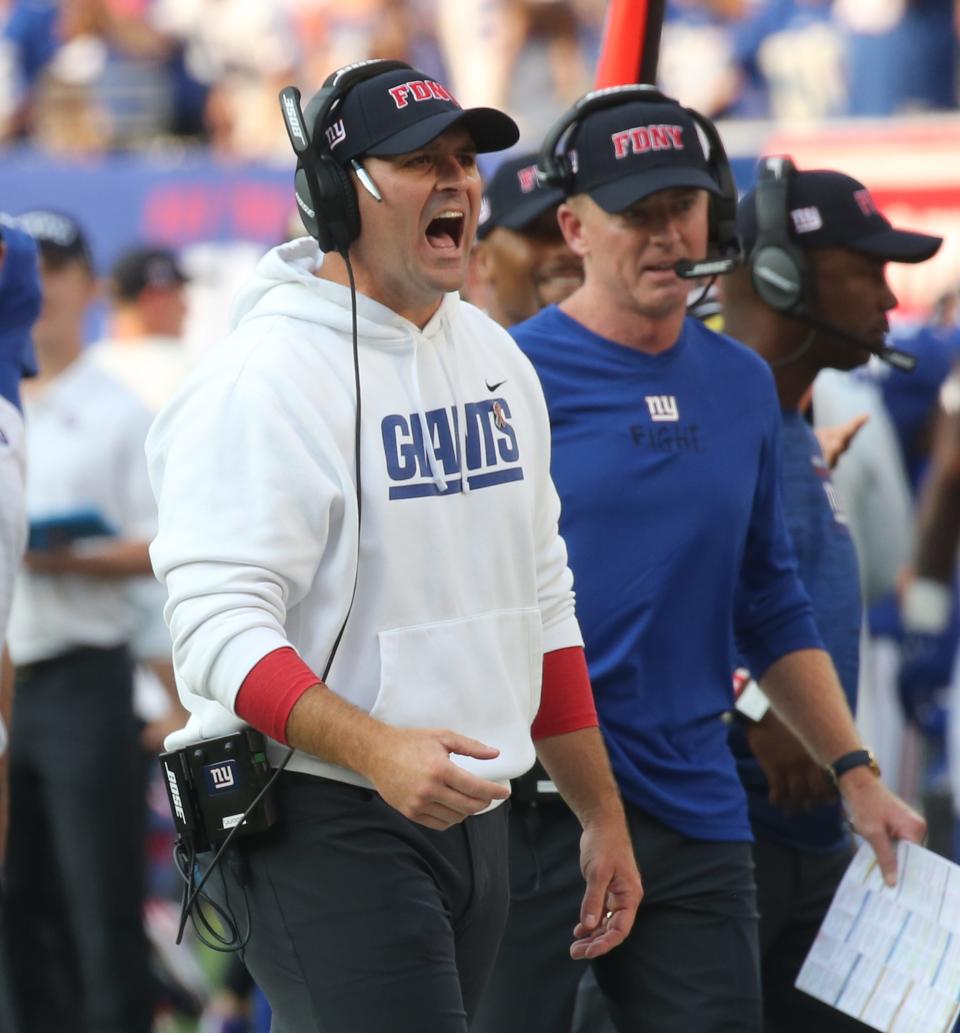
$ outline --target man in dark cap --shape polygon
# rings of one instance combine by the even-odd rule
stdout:
[[[625,807],[646,894],[631,935],[617,951],[595,960],[594,971],[617,1029],[655,1033],[758,1033],[762,1025],[756,900],[746,799],[727,740],[735,640],[780,715],[836,779],[854,824],[874,848],[887,880],[895,878],[894,838],[921,839],[925,824],[870,772],[853,721],[799,578],[780,499],[780,415],[769,367],[748,348],[686,317],[688,281],[677,274],[729,255],[736,196],[716,132],[706,154],[697,132],[713,126],[675,102],[627,86],[586,97],[549,136],[562,154],[541,154],[541,166],[565,187],[558,218],[568,244],[584,261],[585,281],[580,289],[512,331],[540,375],[551,419],[553,474],[562,503],[560,526],[568,547],[598,714]],[[579,970],[566,955],[563,918],[576,876],[577,827],[562,804],[543,805],[526,840],[512,842],[512,865],[526,867],[528,890],[513,902],[494,977],[484,999],[479,1033],[568,1033]]]
[[[536,153],[530,153],[503,162],[490,180],[483,197],[475,247],[471,254],[469,298],[505,328],[536,315],[546,305],[559,303],[583,282],[582,261],[571,252],[563,238],[555,215],[563,193],[540,183],[536,173]]]
[[[536,377],[505,331],[459,297],[482,201],[476,152],[503,149],[517,140],[514,122],[494,109],[461,109],[442,86],[406,64],[374,62],[339,70],[300,117],[293,92],[280,94],[301,165],[295,179],[298,204],[312,237],[280,246],[262,259],[256,280],[234,305],[235,327],[225,347],[215,349],[155,424],[146,446],[161,519],[151,558],[166,587],[178,685],[192,718],[166,745],[177,749],[251,725],[268,735],[267,755],[288,765],[276,779],[284,816],[279,826],[242,840],[209,882],[250,932],[244,960],[271,1003],[276,1029],[465,1033],[495,955],[507,908],[506,808],[509,780],[529,768],[537,752],[580,819],[585,886],[565,916],[574,954],[594,956],[614,948],[630,930],[641,891],[621,807],[595,718],[547,458],[550,429]]]
[[[168,248],[139,245],[122,253],[111,270],[108,282],[109,328],[108,337],[94,346],[92,354],[100,366],[127,386],[153,411],[158,411],[180,385],[189,371],[191,363],[183,339],[187,310],[186,286],[189,281],[175,253]]]
[[[788,159],[771,158],[762,162],[759,184],[740,200],[737,218],[747,262],[723,282],[725,331],[761,355],[771,367],[782,412],[782,478],[784,509],[802,581],[811,599],[816,623],[852,711],[856,708],[861,626],[860,579],[856,552],[838,495],[819,445],[800,408],[818,372],[827,368],[850,370],[866,362],[872,353],[885,354],[888,314],[898,303],[884,275],[887,262],[921,263],[940,249],[941,238],[893,228],[877,208],[867,188],[852,177],[830,170],[796,171]],[[853,852],[852,843],[835,787],[823,777],[822,768],[767,704],[761,689],[751,684],[749,707],[739,700],[731,742],[748,799],[758,896],[765,1033],[799,1033],[813,1029],[834,1033],[868,1029],[842,1010],[830,1008],[793,987]]]

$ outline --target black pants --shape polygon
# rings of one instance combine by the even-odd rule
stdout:
[[[17,1021],[9,970],[8,953],[6,949],[4,933],[2,923],[2,911],[3,907],[2,892],[0,892],[0,1029],[5,1033],[18,1033],[19,1025]]]
[[[294,773],[280,775],[283,823],[268,832],[239,842],[234,857],[211,877],[211,892],[241,920],[249,913],[251,936],[244,960],[273,1009],[272,1033],[463,1033],[493,964],[508,905],[506,807],[472,818],[444,832],[435,832],[405,819],[372,791]]]
[[[22,1033],[48,1033],[65,1030],[93,1033],[149,1033],[152,1019],[146,943],[142,919],[145,835],[145,779],[138,727],[132,711],[132,666],[125,650],[84,650],[18,671],[12,722],[10,762],[10,820],[4,919],[7,949]]]
[[[761,914],[760,931],[765,1023],[765,1033],[867,1033],[869,1027],[796,989],[794,983],[839,883],[852,857],[852,849],[823,854],[793,849],[768,841],[758,840],[754,846],[759,909]]]
[[[646,893],[629,940],[591,964],[619,1033],[760,1033],[761,1013],[756,903],[749,843],[702,842],[684,837],[628,805],[627,816]],[[577,989],[584,963],[571,961],[568,953],[585,886],[579,868],[579,824],[565,806],[557,802],[531,810],[515,807],[510,820],[511,911],[494,972],[471,1030],[475,1033],[570,1033]]]

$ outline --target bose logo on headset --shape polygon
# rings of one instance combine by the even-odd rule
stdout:
[[[306,147],[308,143],[304,130],[301,113],[297,102],[293,96],[283,94],[281,98],[286,116],[286,124],[290,132],[302,146]]]

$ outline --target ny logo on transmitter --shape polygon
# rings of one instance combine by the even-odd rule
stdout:
[[[232,789],[236,786],[238,778],[237,764],[235,760],[226,760],[215,764],[207,765],[204,769],[208,791],[212,793],[221,793]]]
[[[645,398],[651,420],[657,422],[675,422],[679,420],[678,404],[674,395],[650,395]]]

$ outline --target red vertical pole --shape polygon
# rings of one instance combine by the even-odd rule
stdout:
[[[666,0],[611,0],[607,13],[603,43],[595,80],[595,88],[634,83],[655,83],[661,31]]]

